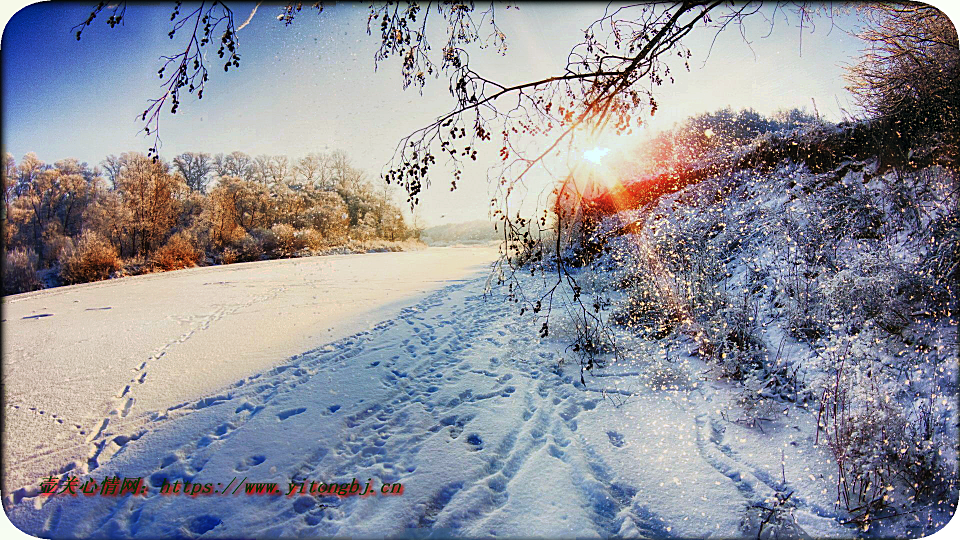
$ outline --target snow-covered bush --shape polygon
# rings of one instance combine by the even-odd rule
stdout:
[[[37,276],[37,268],[38,258],[35,252],[30,248],[21,247],[7,252],[3,269],[3,288],[5,294],[15,294],[40,289],[42,285]]]
[[[953,310],[954,318],[960,310],[960,207],[955,205],[953,209],[932,221],[926,229],[927,235],[923,242],[923,256],[918,265],[918,274],[927,286],[920,291],[911,291],[911,295],[915,295],[927,302],[938,312],[945,313]]]
[[[255,229],[252,233],[245,233],[235,244],[235,248],[238,256],[237,261],[254,261],[261,260],[264,254],[264,238],[270,231],[258,230]]]
[[[883,362],[874,345],[878,341],[876,332],[863,332],[855,337],[832,337],[821,355],[811,361],[817,375],[811,385],[820,395],[817,439],[829,447],[837,469],[837,504],[850,512],[853,521],[867,526],[872,518],[902,512],[911,504],[938,504],[949,501],[948,493],[957,489],[955,463],[942,450],[947,438],[943,416],[936,409],[934,392],[906,404],[901,399],[905,389],[896,369]]]
[[[878,203],[869,193],[862,189],[862,183],[857,189],[856,182],[845,183],[841,181],[817,191],[817,199],[816,206],[819,211],[821,222],[824,226],[824,234],[833,239],[848,237],[859,239],[879,239],[887,216],[878,205]]]
[[[903,329],[911,323],[910,307],[906,300],[900,296],[900,292],[910,287],[913,274],[908,269],[882,258],[877,253],[865,253],[854,257],[849,266],[824,279],[824,302],[829,306],[832,321],[852,333],[858,332],[868,321],[872,321],[891,334],[900,334]]]
[[[120,270],[121,264],[116,248],[94,231],[85,231],[79,239],[76,245],[64,250],[60,255],[60,276],[66,283],[81,283],[106,279],[114,272]]]
[[[192,239],[184,233],[176,233],[167,242],[152,255],[151,260],[152,264],[158,269],[165,271],[174,270],[196,266],[202,252],[195,247]]]
[[[325,244],[323,236],[320,232],[312,228],[308,228],[297,231],[297,244],[314,252],[323,248]]]
[[[621,285],[627,287],[627,296],[620,304],[612,316],[612,322],[626,327],[655,339],[661,339],[671,334],[680,322],[677,312],[671,308],[660,292],[653,280],[643,279],[639,273],[634,275],[633,279]]]
[[[297,242],[296,231],[292,226],[282,223],[271,226],[270,233],[266,237],[270,243],[264,246],[266,251],[276,257],[288,257],[294,253],[301,246],[297,246]]]
[[[723,307],[701,325],[704,331],[703,339],[706,346],[701,345],[701,349],[708,353],[707,358],[717,365],[721,378],[742,381],[754,372],[764,368],[763,358],[765,347],[756,330],[758,304],[748,291],[725,301]]]
[[[795,515],[796,503],[791,500],[793,493],[778,493],[761,504],[754,504],[747,507],[740,525],[745,537],[755,537],[759,540],[767,539],[800,538],[807,536],[799,524]]]

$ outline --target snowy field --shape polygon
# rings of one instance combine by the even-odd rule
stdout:
[[[4,506],[14,525],[41,537],[315,537],[319,536],[504,537],[736,537],[765,525],[787,536],[852,537],[858,532],[839,525],[833,466],[823,448],[814,445],[816,414],[787,405],[778,420],[753,429],[736,423],[736,391],[707,374],[707,367],[679,349],[662,353],[638,341],[634,360],[588,374],[584,388],[576,365],[561,363],[567,343],[537,337],[536,327],[496,291],[485,292],[490,248],[459,249],[277,261],[151,276],[12,297],[4,305],[5,479]],[[40,496],[39,481],[52,472],[92,479],[143,477],[148,489],[144,496]],[[355,480],[375,491],[368,497],[309,494],[312,487]],[[161,487],[185,484],[206,486],[196,496],[160,495]],[[279,495],[244,495],[250,483],[276,482]],[[403,494],[381,494],[398,484]]]
[[[207,267],[41,291],[3,299],[4,479],[5,502],[19,488],[36,485],[39,478],[64,467],[83,472],[92,464],[106,461],[111,447],[97,448],[111,435],[140,423],[145,415],[215,391],[303,352],[369,328],[373,324],[396,315],[400,308],[450,281],[487,274],[486,267],[497,256],[495,247],[319,257]]]

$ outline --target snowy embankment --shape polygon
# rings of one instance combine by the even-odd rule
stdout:
[[[4,506],[15,525],[35,535],[58,537],[333,536],[460,535],[478,537],[740,536],[768,517],[765,509],[779,492],[794,491],[789,503],[797,527],[814,536],[850,536],[853,532],[838,525],[827,458],[811,439],[815,417],[792,407],[762,432],[727,421],[737,390],[705,374],[706,366],[686,355],[637,342],[634,359],[588,374],[586,388],[580,384],[577,366],[564,362],[566,342],[537,338],[536,327],[496,290],[485,293],[486,273],[450,282],[397,311],[381,310],[367,316],[382,322],[264,369],[266,350],[275,349],[272,364],[295,347],[292,329],[286,341],[271,337],[267,348],[252,337],[254,320],[270,329],[285,327],[284,306],[297,297],[304,314],[329,301],[333,290],[350,292],[356,302],[386,288],[360,279],[385,272],[369,270],[371,256],[357,256],[357,266],[342,270],[336,289],[279,276],[306,271],[304,260],[266,263],[278,281],[230,274],[241,288],[260,280],[259,295],[209,295],[212,315],[225,313],[230,332],[191,353],[177,350],[217,327],[205,318],[182,323],[193,330],[149,358],[145,367],[91,353],[87,361],[101,360],[103,373],[121,372],[129,378],[146,371],[149,377],[129,391],[136,399],[128,409],[120,397],[126,381],[107,400],[106,424],[87,416],[88,443],[46,441],[45,449],[4,462],[7,475],[44,472],[35,464],[68,454],[73,443],[95,454],[89,473],[82,466],[64,473],[86,479],[143,477],[149,489],[145,496],[39,496],[34,489],[5,494]],[[362,485],[402,484],[401,495],[349,496],[287,494],[291,482],[349,482],[355,478]],[[469,257],[482,261],[481,252],[428,250],[410,255],[419,271],[428,272],[429,257],[467,272]],[[48,392],[44,399],[79,397],[55,370],[34,375],[32,392]],[[112,325],[163,324],[165,310],[177,313],[177,301],[113,320]],[[191,300],[222,276],[184,273],[195,286],[177,292],[157,285],[156,292]],[[29,395],[26,380],[9,370],[8,416]],[[210,485],[211,492],[194,496],[160,495],[163,484],[182,486],[184,482]],[[246,482],[276,482],[281,495],[245,495],[234,487]],[[166,393],[145,391],[153,373],[163,373]],[[204,368],[207,363],[237,360],[242,367]],[[202,390],[232,377],[231,384],[213,394]],[[7,446],[24,451],[25,445],[9,432]],[[103,328],[104,335],[124,336],[123,330]],[[27,348],[23,337],[4,346]],[[315,318],[302,327],[316,332]],[[79,339],[60,350],[83,346]],[[6,429],[17,429],[13,415]],[[163,363],[179,365],[162,372]],[[175,402],[188,392],[196,397]]]
[[[958,379],[956,285],[960,215],[956,173],[936,166],[913,171],[880,172],[875,159],[819,173],[792,162],[720,175],[662,197],[637,209],[626,209],[604,219],[594,240],[602,239],[604,250],[578,276],[584,292],[602,298],[624,335],[616,344],[625,357],[666,358],[666,374],[683,364],[708,366],[692,384],[726,384],[730,401],[715,426],[720,432],[738,429],[737,440],[753,440],[766,485],[774,491],[752,502],[753,535],[791,534],[797,523],[814,537],[819,532],[804,520],[804,511],[834,516],[849,527],[847,533],[888,537],[918,537],[936,532],[952,518],[957,504]],[[789,447],[814,449],[805,460],[781,445],[787,433]],[[802,465],[791,473],[791,461]]]

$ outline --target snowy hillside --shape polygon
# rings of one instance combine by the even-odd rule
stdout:
[[[956,294],[958,210],[956,173],[934,166],[912,172],[895,170],[877,174],[876,159],[817,173],[787,160],[774,167],[729,171],[635,208],[608,215],[579,241],[579,250],[594,260],[576,274],[582,288],[608,307],[609,330],[618,337],[614,351],[580,357],[603,365],[635,360],[645,365],[659,357],[669,384],[682,373],[680,388],[721,384],[730,391],[710,421],[727,457],[745,456],[728,438],[759,445],[747,451],[766,487],[749,484],[746,519],[761,519],[745,530],[757,534],[765,516],[767,534],[789,534],[797,524],[814,537],[828,532],[812,528],[807,512],[847,524],[847,533],[923,536],[944,526],[957,505],[957,390],[958,364]],[[744,477],[725,463],[733,479]],[[704,370],[689,380],[693,365]],[[790,474],[791,461],[803,463]]]

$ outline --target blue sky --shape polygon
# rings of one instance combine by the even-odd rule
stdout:
[[[366,7],[339,4],[318,15],[305,11],[289,28],[276,21],[277,7],[261,6],[249,25],[240,31],[241,68],[225,73],[212,61],[211,81],[202,101],[186,96],[177,115],[163,114],[161,121],[162,155],[168,158],[183,151],[229,152],[237,149],[252,154],[285,154],[294,159],[311,151],[342,149],[375,180],[401,137],[450,107],[446,80],[431,81],[422,96],[415,90],[402,91],[398,63],[388,61],[375,72],[373,58],[378,36],[366,36]],[[175,52],[180,39],[168,39],[170,6],[128,6],[124,25],[110,30],[100,16],[78,43],[70,29],[91,11],[87,3],[40,3],[22,9],[6,24],[2,45],[3,149],[18,158],[31,150],[46,162],[72,156],[95,165],[107,155],[133,150],[146,151],[154,139],[140,136],[138,119],[150,98],[159,95],[158,55]],[[841,78],[844,63],[852,62],[860,45],[856,39],[822,21],[813,33],[802,33],[795,20],[778,20],[770,37],[761,39],[769,30],[759,19],[747,29],[749,47],[735,30],[721,35],[704,63],[713,32],[700,31],[689,40],[694,53],[690,74],[675,66],[676,84],[660,87],[660,111],[651,126],[663,128],[689,115],[724,107],[751,107],[766,115],[781,108],[810,107],[814,99],[822,116],[835,120],[841,117],[840,106],[852,108]],[[582,38],[582,29],[601,14],[605,4],[520,5],[520,10],[498,10],[499,23],[507,35],[509,50],[505,58],[488,51],[477,51],[472,58],[489,73],[508,82],[556,72],[572,45]],[[485,217],[489,199],[484,168],[475,166],[452,194],[444,177],[422,197],[422,215],[429,224]],[[254,4],[232,4],[238,24],[248,16]],[[853,19],[845,16],[839,23],[849,28]]]

